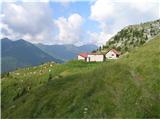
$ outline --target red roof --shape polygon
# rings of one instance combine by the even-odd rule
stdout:
[[[88,55],[99,55],[96,53],[80,53],[79,55],[83,57],[88,57]]]
[[[96,53],[81,53],[78,55],[85,58],[89,56],[87,55],[99,55]],[[112,49],[107,52],[108,53],[110,51],[114,52],[117,56],[118,55],[122,54],[114,49]],[[101,55],[101,54],[100,53],[100,55]]]
[[[83,57],[86,57],[90,54],[88,53],[80,53],[79,55]]]

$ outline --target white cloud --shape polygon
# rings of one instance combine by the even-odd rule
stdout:
[[[3,24],[3,26],[1,26],[4,37],[8,37],[14,39],[26,38],[26,40],[33,42],[41,42],[45,40],[48,38],[52,35],[54,29],[54,25],[53,23],[51,10],[47,3],[3,3],[2,6],[2,17],[1,24]],[[47,39],[48,40],[50,40],[51,39]],[[37,37],[40,36],[42,37]]]
[[[144,13],[147,17],[147,15],[156,16],[156,15],[158,16],[159,9],[158,0],[128,0],[130,1],[122,0],[97,0],[91,5],[90,10],[90,17],[91,19],[96,21],[100,23],[101,23],[102,26],[105,26],[106,22],[109,22],[109,20],[117,20],[117,22],[122,19],[128,19],[132,18],[132,15],[138,17],[140,16],[138,15],[144,15]],[[136,19],[135,17],[134,19]]]
[[[88,30],[88,36],[89,34],[90,38],[92,44],[96,44],[96,45],[100,46],[105,44],[107,40],[113,36],[113,34],[109,34],[105,32],[95,33],[97,32],[89,32]]]
[[[132,0],[130,1],[128,1],[128,6],[131,8],[136,10],[137,11],[144,13],[149,12],[149,13],[153,11],[153,9],[156,9],[157,10],[155,6],[156,6],[157,3],[158,5],[158,0],[138,0],[140,1],[134,0],[135,1]]]
[[[81,28],[83,21],[83,19],[79,14],[75,13],[71,15],[67,18],[69,19],[62,17],[60,17],[57,21],[56,19],[55,23],[57,26],[59,30],[59,32],[57,38],[58,39],[60,43],[67,44],[75,43],[80,41],[82,33],[82,29]]]
[[[25,3],[21,2],[23,3],[3,3],[3,5],[1,17],[2,19],[0,23],[2,24],[1,27],[2,33],[0,37],[8,37],[8,38],[17,40],[18,39],[24,39],[33,43],[37,43],[54,44],[79,44],[82,38],[82,28],[83,19],[80,15],[76,13],[72,14],[67,18],[61,17],[56,20],[53,19],[52,14],[51,8],[49,7],[49,3],[39,3],[41,2],[35,3]],[[59,31],[58,32],[58,33],[55,32]]]
[[[11,2],[9,3],[18,2],[29,2],[27,3],[32,2],[32,3],[35,2],[33,3],[42,2],[46,2],[44,3],[53,2],[59,2],[63,4],[64,5],[69,4],[71,2],[77,2],[78,0],[1,0],[1,2],[9,2],[7,3]],[[85,1],[87,0],[83,0]],[[80,1],[82,0],[79,0]]]
[[[91,16],[90,14],[91,19],[93,19],[99,21],[103,21],[107,19],[109,19],[109,18],[114,12],[113,2],[109,0],[97,0],[91,7]]]
[[[11,39],[16,39],[21,35],[19,33],[15,33],[13,30],[8,27],[8,25],[1,22],[0,24],[1,28],[1,34],[0,38],[7,37]]]
[[[20,31],[24,33],[31,31],[32,34],[36,34],[38,32],[42,31],[44,29],[50,29],[48,28],[52,27],[52,21],[51,12],[50,8],[49,8],[47,3],[22,3],[20,4],[10,3],[8,4],[4,4],[2,11],[5,15],[4,20],[2,19],[3,22],[9,25],[9,27],[10,27],[18,31]]]
[[[159,17],[159,9],[158,0],[128,0],[95,0],[97,1],[93,2],[90,8],[90,19],[98,22],[100,27],[101,31],[97,33],[93,33],[89,35],[94,38],[101,38],[101,41],[103,44],[106,38],[106,42],[109,38],[109,36],[114,34],[124,27],[131,24],[134,24],[151,20],[160,18]],[[104,41],[103,39],[104,37]]]
[[[158,0],[129,0],[131,1],[125,0],[99,0],[90,2],[90,14],[89,19],[96,21],[99,23],[100,32],[88,32],[88,33],[84,31],[85,26],[83,26],[83,22],[85,19],[80,15],[76,13],[71,13],[67,11],[65,12],[72,14],[68,17],[60,17],[55,20],[53,19],[54,13],[51,9],[48,1],[58,2],[62,4],[67,5],[71,2],[75,2],[75,0],[41,0],[42,2],[36,0],[32,0],[32,2],[28,2],[27,0],[14,0],[17,1],[25,1],[23,2],[12,2],[2,3],[1,22],[0,20],[2,32],[0,37],[4,36],[8,37],[12,39],[18,39],[22,38],[31,42],[38,42],[52,44],[79,44],[94,43],[99,45],[103,44],[114,34],[125,26],[141,22],[152,20],[158,18],[159,13],[158,8],[159,10]],[[92,31],[97,31],[95,30],[89,29]],[[71,6],[66,6],[69,7]],[[73,8],[68,8],[71,9]]]

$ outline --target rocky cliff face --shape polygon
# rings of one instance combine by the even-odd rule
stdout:
[[[160,34],[160,19],[157,19],[159,20],[143,23],[136,25],[130,25],[124,28],[120,31],[108,41],[107,41],[106,45],[104,45],[101,49],[101,51],[105,51],[111,48],[114,48],[122,52],[123,53],[131,50],[136,47],[138,47],[142,45],[147,42],[153,38],[157,35]]]

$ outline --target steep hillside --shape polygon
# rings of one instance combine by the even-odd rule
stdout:
[[[160,118],[160,103],[159,105],[160,97],[160,76],[159,78],[160,70],[160,36],[157,36],[156,38],[140,47],[130,52],[131,53],[118,60],[112,61],[108,61],[101,63],[86,63],[78,61],[72,61],[62,65],[51,63],[46,64],[36,67],[22,69],[3,75],[2,82],[2,89],[1,93],[2,105],[2,118]]]
[[[98,48],[96,47],[98,46],[90,44],[86,45],[79,46],[69,45],[48,45],[40,44],[36,44],[37,48],[38,47],[45,52],[54,57],[65,61],[71,60],[76,58],[79,53],[84,52],[90,52]]]
[[[160,18],[159,20],[143,23],[136,25],[131,25],[126,27],[120,31],[107,42],[106,45],[103,46],[102,51],[105,51],[111,48],[115,48],[123,53],[124,52],[129,51],[136,47],[138,47],[142,45],[152,39],[157,35],[160,33]]]
[[[22,40],[12,41],[7,38],[5,38],[1,40],[1,50],[2,64],[2,73],[5,72],[13,70],[17,69],[16,68],[29,66],[33,66],[41,64],[45,62],[52,61],[57,62],[61,62],[61,61],[47,54],[40,49],[35,46],[32,44],[26,41]]]

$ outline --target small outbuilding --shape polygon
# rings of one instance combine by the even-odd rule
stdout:
[[[105,58],[108,59],[118,59],[121,54],[121,53],[115,50],[116,49],[112,49],[110,50],[105,54]]]
[[[80,53],[78,56],[78,60],[87,61],[87,58],[89,53]]]
[[[107,59],[118,59],[121,54],[121,53],[115,50],[116,49],[112,49],[110,50],[106,53],[102,54],[94,53],[80,53],[78,56],[78,60],[80,60],[88,62],[102,62],[106,60]]]
[[[104,60],[104,55],[103,54],[91,53],[82,53],[78,55],[78,60],[82,60],[88,62],[103,62]]]

